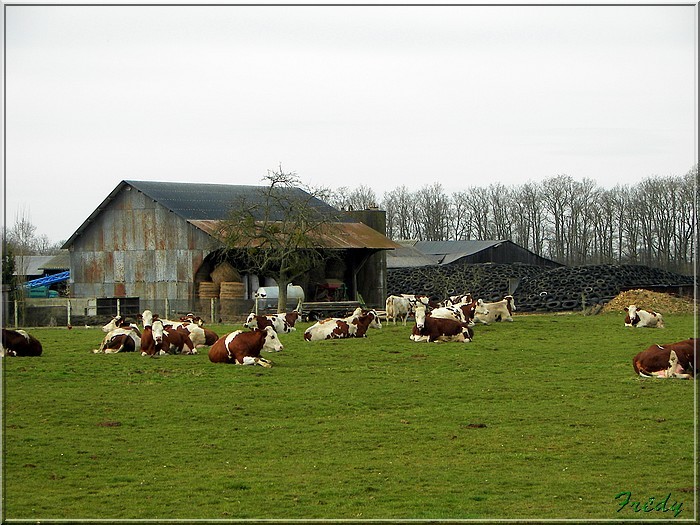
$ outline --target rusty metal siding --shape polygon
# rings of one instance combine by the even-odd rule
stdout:
[[[77,297],[99,297],[126,296],[141,297],[144,301],[167,298],[174,299],[192,299],[195,273],[213,247],[210,237],[134,188],[124,189],[111,200],[105,206],[76,237],[70,247],[71,283],[72,294]]]
[[[113,281],[116,283],[124,283],[126,279],[125,274],[125,263],[126,253],[123,251],[113,252]]]

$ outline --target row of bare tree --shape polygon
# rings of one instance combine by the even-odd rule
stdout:
[[[328,202],[342,209],[362,209],[379,205],[386,212],[387,236],[395,240],[444,240],[497,239],[510,240],[541,256],[569,265],[622,263],[647,265],[685,274],[692,273],[697,255],[696,239],[698,190],[698,170],[696,165],[683,176],[649,177],[628,185],[618,185],[610,189],[599,187],[590,178],[577,181],[566,175],[558,175],[538,183],[530,182],[515,186],[492,184],[486,187],[471,187],[448,195],[438,182],[412,191],[403,186],[386,193],[379,200],[372,189],[364,186],[351,190],[344,188],[327,196]]]

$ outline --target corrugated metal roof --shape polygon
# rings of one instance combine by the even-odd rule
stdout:
[[[408,244],[401,240],[399,243],[401,247],[395,250],[387,252],[387,268],[407,268],[414,267],[433,266],[438,264],[439,257],[425,255],[413,246],[415,241]]]
[[[355,249],[359,248],[376,249],[396,249],[401,247],[380,233],[361,222],[348,222],[344,223],[333,223],[333,229],[320,235],[320,244],[329,249]],[[188,222],[208,234],[217,237],[223,224],[217,220],[189,220]]]
[[[460,241],[419,241],[414,244],[414,247],[429,256],[437,258],[439,264],[449,264],[465,257],[472,256],[483,251],[504,245],[505,250],[516,249],[521,252],[530,254],[534,258],[540,261],[548,261],[548,263],[559,266],[560,264],[545,258],[527,249],[520,246],[509,240],[464,240]]]
[[[61,250],[60,253],[54,256],[40,267],[40,269],[49,270],[66,270],[70,269],[70,255],[68,250]]]
[[[193,183],[171,183],[152,181],[124,181],[170,210],[187,220],[221,220],[227,218],[233,206],[243,202],[252,209],[264,204],[264,193],[270,188],[263,186]],[[300,201],[317,210],[324,215],[340,217],[341,213],[336,209],[305,191],[295,187],[276,187],[275,190],[281,198],[289,202]],[[271,220],[282,220],[283,216],[279,213],[275,216],[275,209],[271,209]]]
[[[37,256],[34,255],[30,256],[15,256],[15,270],[14,275],[25,276],[36,276],[44,274],[43,268],[45,263],[49,262],[55,256]]]
[[[420,241],[415,244],[414,247],[423,253],[437,257],[440,264],[448,264],[464,257],[469,256],[498,245],[507,241],[499,240],[463,240],[461,241]]]
[[[124,180],[120,182],[64,244],[61,248],[68,248],[73,242],[119,194],[123,190],[128,187],[134,188],[186,220],[222,220],[228,217],[231,207],[237,203],[244,202],[250,207],[263,203],[263,191],[268,188],[263,186],[196,183],[177,183],[173,182]],[[300,199],[319,211],[323,215],[344,222],[352,222],[352,218],[299,188],[280,187],[275,189],[288,201]],[[272,214],[271,220],[282,220],[282,216]]]

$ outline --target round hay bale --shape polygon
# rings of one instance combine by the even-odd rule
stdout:
[[[245,288],[243,282],[221,282],[220,285],[219,297],[222,299],[240,299],[244,297]]]
[[[215,298],[219,297],[219,284],[212,282],[200,282],[198,290],[200,298]]]
[[[223,262],[216,266],[214,270],[210,274],[212,282],[219,284],[226,282],[240,282],[241,278],[239,273],[231,264],[227,262]]]

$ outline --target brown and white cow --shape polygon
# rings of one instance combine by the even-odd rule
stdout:
[[[261,357],[259,352],[264,351],[274,352],[283,350],[283,346],[280,341],[276,331],[269,325],[262,330],[244,331],[240,330],[231,333],[218,339],[211,347],[208,354],[209,360],[214,363],[225,363],[243,365],[259,365],[265,367],[272,367],[271,362]]]
[[[473,338],[473,332],[468,323],[457,321],[456,319],[433,317],[431,312],[427,312],[424,306],[419,305],[416,309],[416,323],[412,329],[412,333],[410,339],[417,342],[437,342],[441,341],[448,342],[470,342]]]
[[[411,303],[407,297],[393,295],[389,295],[386,300],[385,304],[386,312],[386,317],[387,323],[390,319],[396,325],[396,318],[401,319],[404,326],[406,325],[408,315],[411,311]]]
[[[630,305],[624,309],[627,313],[625,320],[625,326],[629,327],[633,326],[639,328],[643,327],[656,328],[663,328],[665,327],[662,315],[659,313],[638,308],[636,305]]]
[[[101,328],[103,332],[109,333],[120,328],[126,329],[130,328],[134,328],[138,329],[138,326],[127,319],[120,315],[117,315],[112,318],[109,323],[108,323]]]
[[[376,311],[372,310],[365,312],[358,308],[350,317],[344,318],[330,318],[319,321],[307,329],[304,334],[305,341],[313,341],[331,339],[342,339],[354,337],[366,337],[367,331],[371,326],[377,324],[381,327]]]
[[[695,351],[698,339],[692,338],[683,341],[661,345],[653,345],[636,355],[633,359],[633,367],[636,373],[641,377],[672,378],[693,378],[697,370],[695,359]]]
[[[295,310],[291,312],[274,314],[262,315],[251,313],[244,324],[244,327],[252,329],[255,328],[261,330],[268,326],[272,326],[277,333],[289,333],[296,330],[295,325],[300,316],[299,312]]]
[[[196,316],[192,313],[188,313],[187,315],[180,318],[180,322],[182,322],[184,326],[189,326],[189,324],[193,324],[199,327],[203,330],[205,338],[204,341],[204,345],[200,344],[195,344],[195,347],[206,346],[210,346],[219,339],[218,334],[204,325],[204,321],[200,316]],[[198,334],[194,335],[196,341]],[[193,335],[189,336],[192,340]]]
[[[435,318],[442,318],[451,319],[470,324],[470,326],[474,326],[474,320],[477,313],[483,316],[487,316],[490,312],[481,299],[477,300],[473,300],[468,303],[457,303],[453,305],[436,308],[430,312],[431,316]]]
[[[2,331],[0,349],[0,356],[17,357],[41,356],[43,349],[41,343],[33,336],[24,330],[12,330],[3,328]]]
[[[141,332],[137,326],[126,321],[122,321],[121,327],[111,330],[103,339],[98,349],[94,349],[92,353],[120,353],[125,352],[140,351],[141,347]]]
[[[448,306],[455,305],[461,303],[471,303],[473,299],[471,293],[468,292],[460,295],[454,295],[449,297],[443,302],[443,306]]]
[[[478,322],[489,325],[492,322],[507,321],[512,322],[513,320],[512,314],[516,309],[513,296],[511,295],[506,295],[502,300],[491,303],[484,303],[484,307],[488,310],[488,314],[484,315],[480,314],[477,312],[474,319]]]
[[[169,353],[184,354],[196,354],[197,352],[190,337],[190,332],[182,325],[176,328],[169,325],[165,326],[162,320],[154,316],[151,328],[151,332],[154,343],[152,349],[150,346],[146,349],[142,348],[141,354],[145,356],[157,354],[164,355]]]

